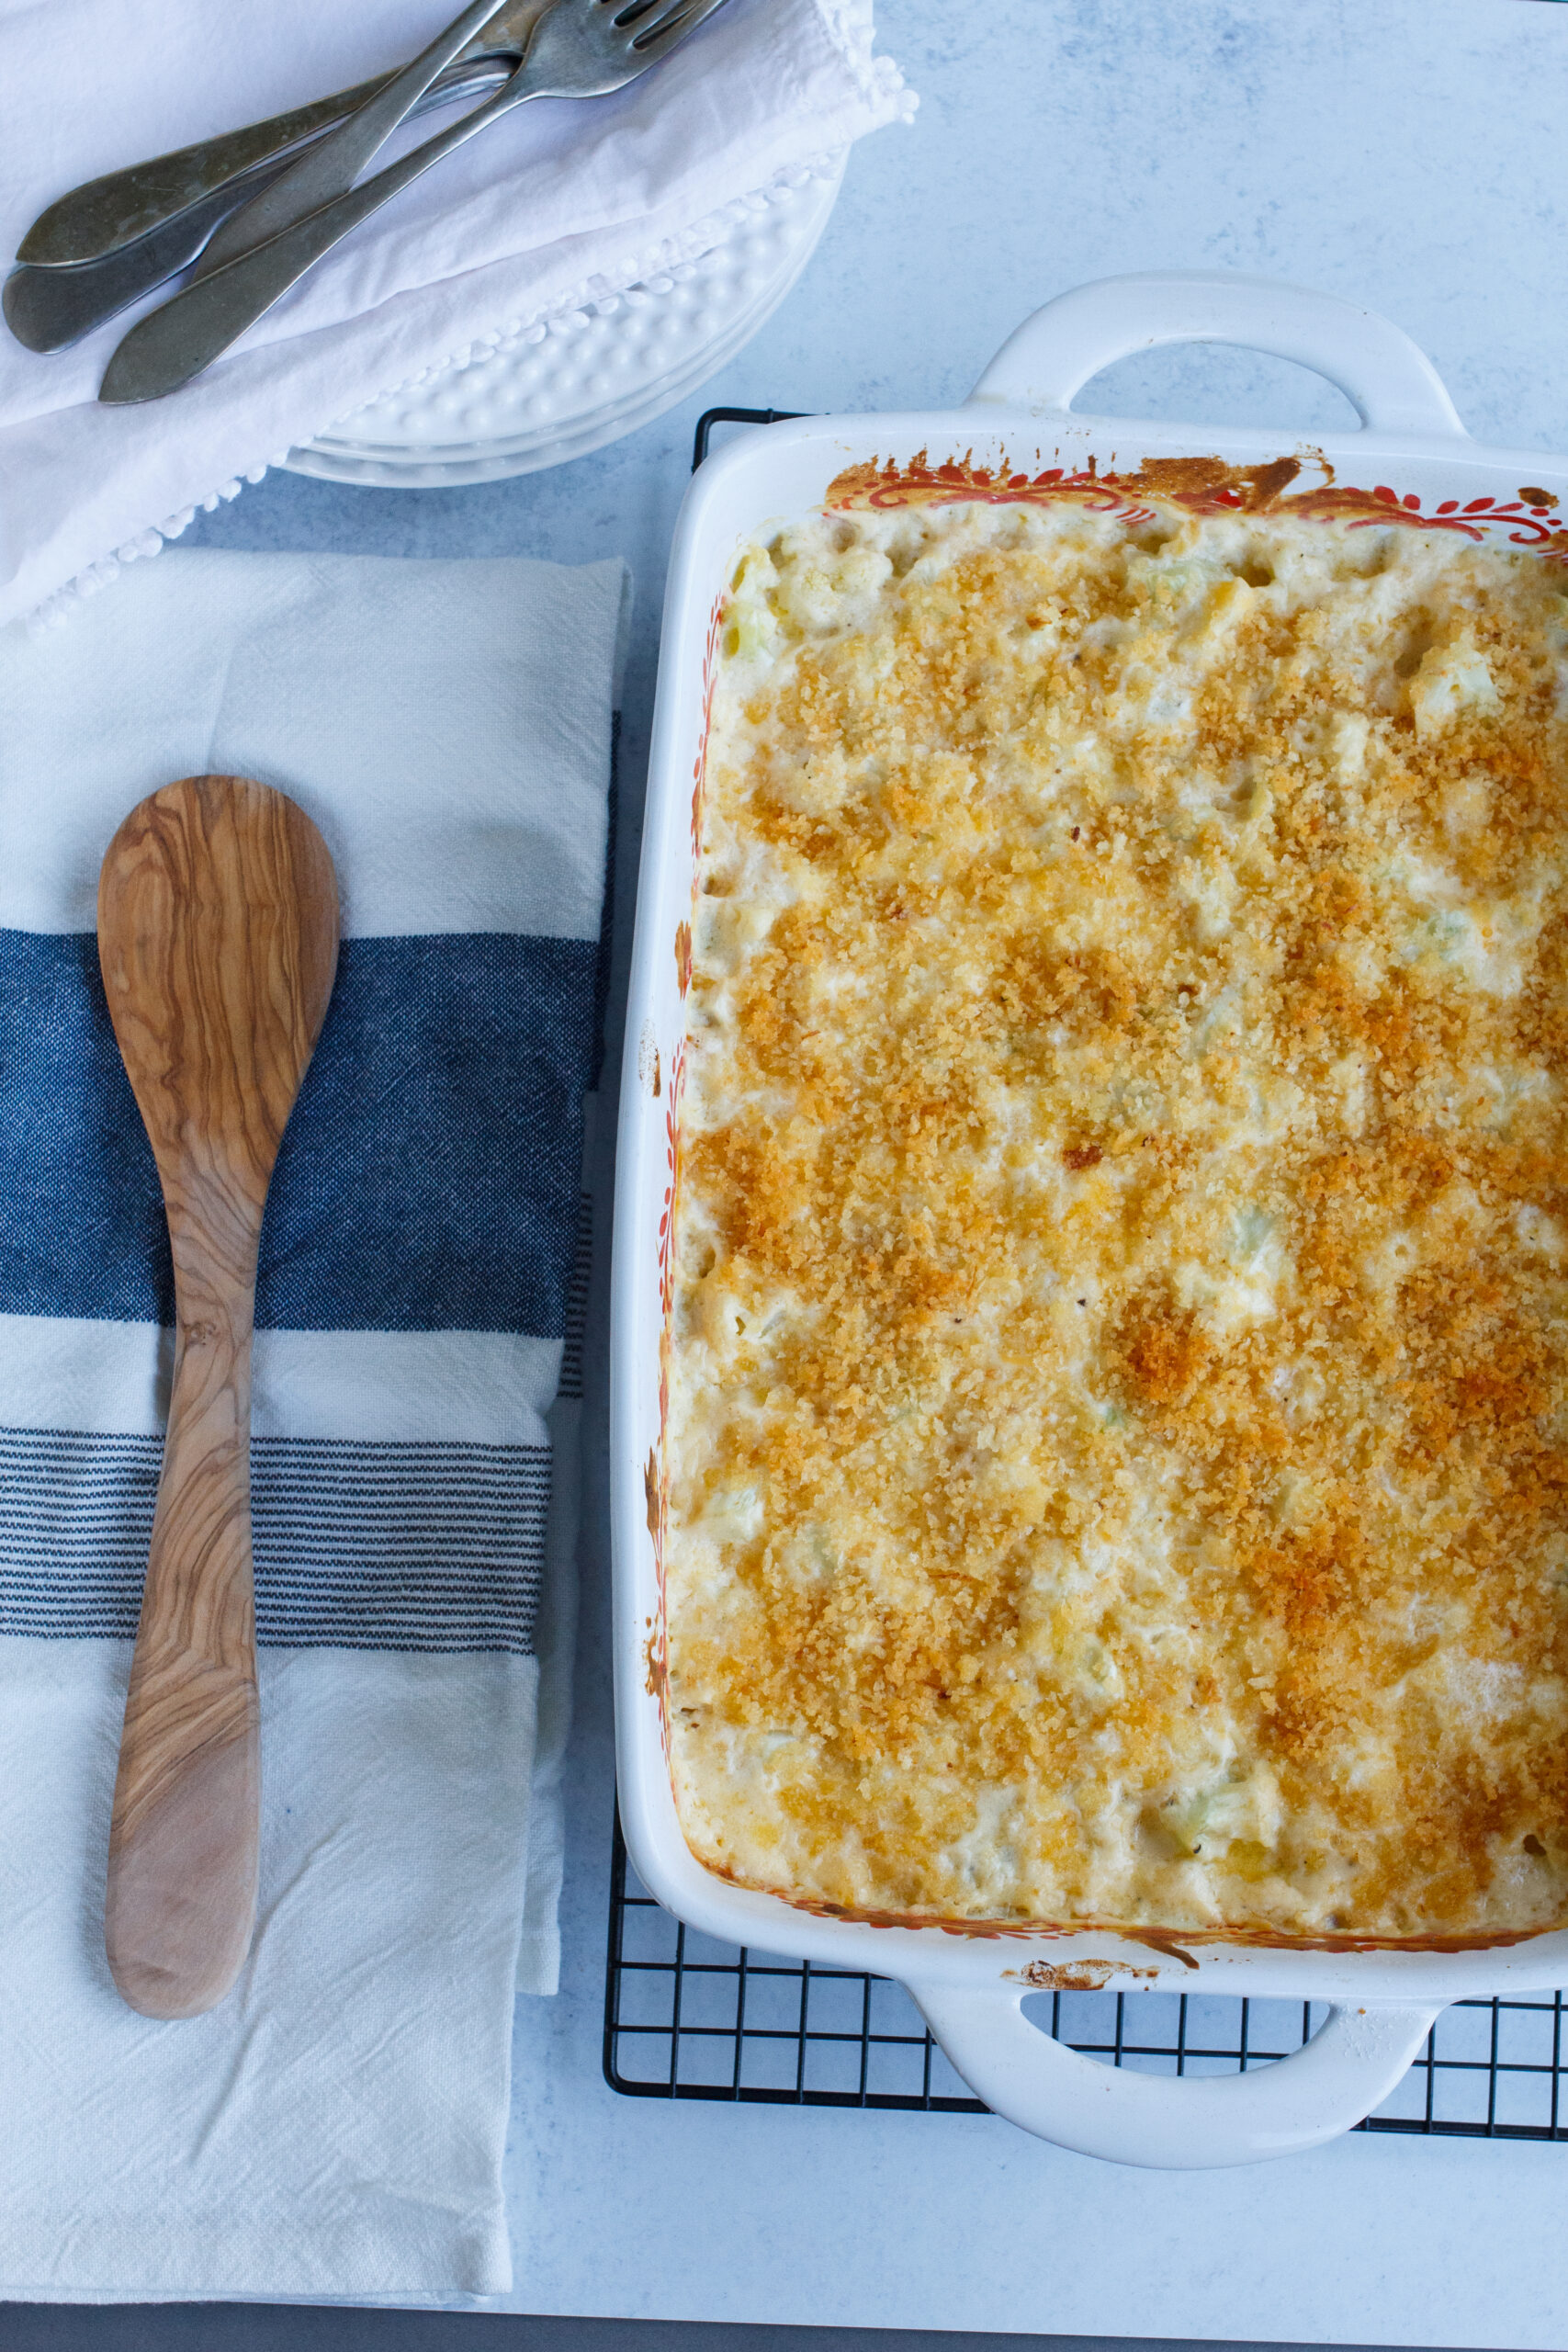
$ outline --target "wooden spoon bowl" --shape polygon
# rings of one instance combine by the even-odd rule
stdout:
[[[124,1722],[111,1826],[106,1911],[106,1949],[116,1984],[130,2007],[157,2018],[194,2016],[228,1992],[248,1951],[254,1918],[259,1835],[259,1736],[249,1487],[251,1354],[257,1257],[265,1200],[285,1127],[319,1035],[335,972],[340,918],[332,857],[312,822],[283,794],[243,778],[204,775],[168,786],[132,809],[103,860],[98,894],[98,954],[114,1030],[158,1166],[175,1272],[176,1346],[167,1435]]]

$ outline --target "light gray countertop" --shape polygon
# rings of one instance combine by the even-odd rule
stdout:
[[[637,574],[637,631],[626,696],[616,948],[624,977],[663,565],[698,410],[716,402],[817,409],[929,406],[963,398],[995,347],[1030,309],[1076,282],[1136,268],[1213,266],[1292,277],[1384,310],[1429,351],[1476,435],[1519,447],[1568,447],[1568,7],[1521,0],[883,0],[880,35],[923,98],[914,129],[884,130],[854,154],[838,209],[806,277],[752,345],[686,406],[613,448],[553,472],[453,492],[371,492],[274,474],[199,528],[205,544],[454,555],[524,552],[571,562],[624,551]],[[591,1356],[591,1470],[560,1996],[519,2006],[511,2171],[519,2311],[689,2319],[1430,2346],[1564,2346],[1568,2337],[1561,2217],[1568,2206],[1568,2146],[1359,2137],[1274,2165],[1223,2174],[1135,2174],[1057,2152],[990,2118],[663,2103],[616,2097],[601,2076],[601,2041],[612,1779],[604,1480],[604,1266]],[[1289,364],[1191,350],[1122,363],[1083,403],[1106,412],[1275,424],[1292,435],[1349,418],[1340,396]]]

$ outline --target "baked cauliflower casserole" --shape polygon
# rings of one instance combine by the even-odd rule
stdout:
[[[1519,1934],[1568,1918],[1568,1193],[1563,1077],[1568,1029],[1568,605],[1560,568],[1438,531],[1156,511],[1142,528],[1079,508],[977,504],[818,516],[746,550],[731,582],[709,739],[682,1126],[668,1434],[667,1657],[671,1765],[683,1832],[703,1861],[738,1883],[863,1915],[1396,1939]]]

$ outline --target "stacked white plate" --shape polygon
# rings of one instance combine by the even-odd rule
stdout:
[[[707,253],[581,310],[497,336],[489,347],[364,407],[287,458],[288,469],[339,481],[386,487],[426,488],[483,481],[538,469],[592,451],[655,418],[707,379],[753,335],[795,284],[821,235],[842,180],[842,154],[794,187],[782,186],[747,199],[744,214]]]

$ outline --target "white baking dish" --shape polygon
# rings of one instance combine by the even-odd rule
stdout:
[[[820,504],[837,476],[875,458],[887,472],[877,498],[921,494],[997,497],[1079,495],[1116,503],[1105,475],[1133,473],[1147,459],[1214,456],[1248,469],[1291,455],[1331,468],[1338,513],[1512,540],[1568,560],[1568,460],[1482,447],[1467,436],[1432,366],[1399,329],[1346,302],[1271,281],[1204,273],[1105,280],[1058,298],[1018,329],[958,411],[795,420],[750,434],[704,465],[689,490],[675,535],[665,611],[630,997],[615,1211],[612,1428],[617,1745],[621,1810],[629,1853],[646,1885],[671,1912],[716,1939],[903,1979],[956,2069],[994,2110],[1045,2138],[1105,2158],[1169,2167],[1239,2163],[1311,2146],[1349,2128],[1394,2087],[1442,2006],[1460,1996],[1540,1990],[1568,1983],[1568,1929],[1487,1949],[1325,1948],[1146,1936],[888,1924],[819,1915],[728,1883],[697,1861],[680,1831],[667,1768],[661,1712],[662,1583],[661,1370],[697,824],[717,614],[739,542]],[[1242,2075],[1162,2078],[1109,2067],[1055,2042],[1021,2013],[1028,1992],[1051,1986],[1140,1987],[1308,1999],[1333,2004],[1327,2023],[1297,2055]],[[1315,445],[1313,458],[1267,432],[1102,419],[1070,412],[1072,395],[1100,368],[1137,349],[1179,340],[1235,343],[1303,362],[1342,387],[1363,427]]]

